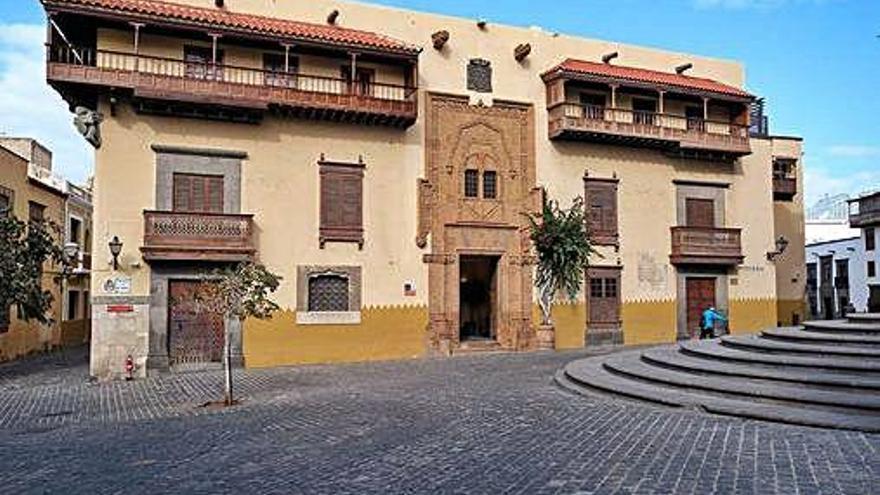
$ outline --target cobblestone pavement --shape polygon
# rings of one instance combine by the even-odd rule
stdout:
[[[0,367],[0,493],[17,493],[509,493],[651,494],[766,493],[790,494],[880,493],[880,436],[777,425],[646,406],[629,402],[571,395],[552,384],[553,372],[584,353],[499,354],[450,359],[250,371],[237,374],[242,406],[221,411],[198,407],[219,394],[221,379],[219,372],[190,372],[127,383],[94,384],[85,380],[84,353],[75,351]]]

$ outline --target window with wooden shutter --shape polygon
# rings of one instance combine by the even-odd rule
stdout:
[[[224,212],[224,183],[223,176],[176,173],[173,176],[173,203],[172,207],[174,211],[191,212],[220,213]]]
[[[356,242],[362,249],[364,240],[363,217],[363,193],[364,163],[345,163],[321,161],[319,165],[320,169],[320,244],[323,249],[325,242]]]
[[[686,226],[691,227],[701,227],[710,228],[715,227],[715,208],[713,199],[693,198],[686,198]]]
[[[618,179],[586,178],[585,179],[585,203],[589,234],[593,243],[597,245],[616,245],[618,241]]]

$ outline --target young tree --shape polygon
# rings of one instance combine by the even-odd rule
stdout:
[[[7,212],[0,212],[0,310],[5,311],[13,305],[17,310],[18,318],[25,321],[36,321],[42,324],[48,324],[53,322],[50,311],[53,300],[52,292],[43,288],[43,279],[44,267],[47,262],[58,265],[63,269],[67,261],[57,240],[60,230],[56,224],[48,221],[23,222]]]
[[[549,327],[553,325],[551,314],[551,309],[558,293],[563,292],[572,300],[576,298],[583,282],[590,255],[596,253],[591,244],[584,211],[583,199],[579,197],[574,199],[570,208],[562,210],[557,201],[548,199],[545,191],[543,195],[542,213],[528,216],[530,223],[530,236],[538,256],[536,286],[539,290],[539,304],[542,314],[542,326]]]
[[[269,296],[279,288],[281,277],[269,271],[264,265],[251,262],[244,262],[203,275],[195,296],[195,307],[197,311],[213,315],[222,315],[225,320],[236,320],[242,325],[247,318],[271,319],[272,314],[280,308]],[[224,339],[225,405],[234,405],[233,392],[230,335],[229,325],[225,325]]]

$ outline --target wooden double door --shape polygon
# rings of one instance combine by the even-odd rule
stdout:
[[[192,280],[170,280],[168,287],[169,294],[168,315],[168,350],[170,365],[222,362],[225,334],[225,324],[223,316],[200,310],[197,300],[200,282]]]
[[[716,306],[716,278],[712,277],[686,277],[686,295],[687,329],[688,335],[699,335],[699,331],[701,327],[702,314],[706,309]]]

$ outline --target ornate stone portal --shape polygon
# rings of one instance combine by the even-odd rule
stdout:
[[[498,259],[492,318],[498,343],[504,349],[521,350],[534,347],[535,331],[531,323],[533,258],[525,213],[540,211],[540,191],[536,186],[534,119],[532,105],[496,101],[492,107],[470,106],[466,97],[428,94],[426,116],[426,178],[419,183],[419,231],[416,242],[425,247],[430,234],[430,252],[423,257],[429,265],[429,336],[432,349],[441,353],[452,352],[460,344],[460,256],[490,256]],[[482,178],[477,196],[465,195],[465,170]],[[495,178],[487,193],[485,182],[486,172]]]

